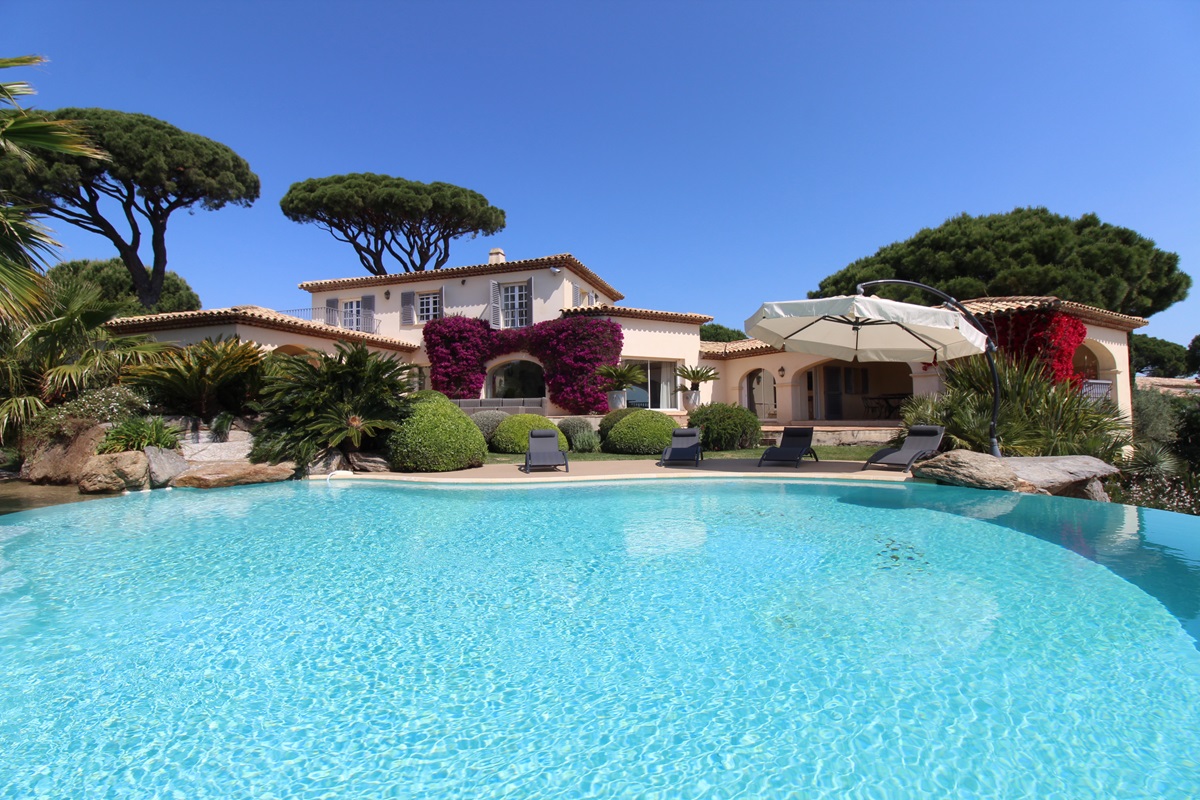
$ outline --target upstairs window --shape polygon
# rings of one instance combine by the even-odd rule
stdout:
[[[417,295],[417,323],[425,323],[442,317],[441,300],[441,292],[435,292],[433,293],[422,293]]]
[[[531,325],[529,303],[529,291],[527,283],[500,285],[500,294],[501,328],[522,328]]]
[[[362,330],[362,302],[358,299],[344,301],[342,305],[342,327],[349,330],[357,331]]]

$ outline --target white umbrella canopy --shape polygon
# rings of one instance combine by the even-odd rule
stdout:
[[[932,308],[865,295],[854,295],[817,299],[766,303],[744,323],[747,334],[777,348],[854,361],[940,361],[986,352],[987,337],[958,312],[950,309]]]

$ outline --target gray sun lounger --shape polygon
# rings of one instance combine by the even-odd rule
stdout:
[[[554,469],[562,465],[568,473],[569,466],[567,453],[559,449],[557,430],[539,429],[530,432],[528,449],[526,455],[524,471],[528,473],[535,469]]]
[[[700,436],[700,429],[696,428],[675,429],[672,433],[671,444],[664,450],[659,464],[665,466],[668,462],[679,461],[691,461],[698,467],[703,458]]]
[[[757,466],[762,467],[764,462],[787,462],[792,463],[798,468],[803,457],[807,455],[819,462],[818,456],[812,449],[812,444],[814,431],[812,427],[785,427],[778,445],[767,448],[760,458]]]
[[[863,470],[873,465],[901,468],[902,471],[908,471],[916,461],[936,455],[944,434],[944,427],[929,425],[914,425],[910,429],[905,440],[900,448],[889,447],[879,450],[869,458],[863,466]]]

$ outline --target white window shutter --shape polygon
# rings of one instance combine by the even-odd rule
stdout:
[[[415,324],[416,320],[415,307],[415,302],[416,292],[401,292],[401,324],[406,325],[410,325]]]
[[[490,324],[493,329],[499,329],[502,325],[502,320],[501,297],[500,284],[496,281],[490,281],[490,296],[491,300],[490,311]]]

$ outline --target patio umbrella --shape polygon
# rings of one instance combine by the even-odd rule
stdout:
[[[774,347],[851,361],[916,361],[935,362],[986,352],[987,336],[956,311],[942,308],[932,308],[865,295],[855,295],[819,299],[773,302],[765,304],[744,323],[747,334]]]

